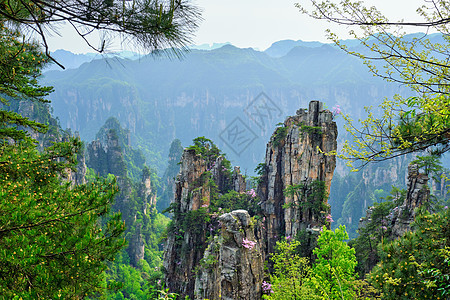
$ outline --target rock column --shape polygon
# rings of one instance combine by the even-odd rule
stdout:
[[[411,229],[411,224],[414,220],[415,216],[415,209],[417,208],[429,200],[430,195],[430,191],[428,187],[428,181],[429,179],[427,175],[419,172],[419,167],[415,164],[410,164],[408,167],[408,174],[407,193],[403,204],[396,211],[396,215],[392,222],[393,223],[392,234],[394,238],[398,238],[402,236]]]
[[[276,242],[282,236],[294,236],[301,230],[318,231],[321,225],[325,223],[327,197],[318,196],[322,191],[324,196],[329,193],[334,170],[336,166],[336,159],[334,155],[326,155],[337,150],[337,127],[331,112],[323,109],[321,102],[313,101],[309,103],[309,110],[302,109],[298,110],[296,115],[287,118],[282,126],[276,129],[267,146],[265,161],[265,169],[258,190],[258,194],[262,200],[261,205],[266,223],[266,233],[267,253],[273,252],[273,248]],[[295,186],[298,191],[292,195],[288,195],[283,191],[290,186]],[[324,205],[320,205],[318,201],[322,201]]]
[[[263,280],[264,268],[264,256],[258,241],[255,236],[254,232],[256,224],[255,220],[251,219],[247,211],[243,210],[238,210],[224,214],[219,217],[222,226],[221,233],[213,238],[215,239],[210,242],[203,256],[196,278],[194,299],[200,300],[207,299],[221,299],[225,300],[250,299],[260,299],[261,295],[261,284]]]

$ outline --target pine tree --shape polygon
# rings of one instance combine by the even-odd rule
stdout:
[[[53,145],[38,152],[36,141],[30,137],[30,133],[45,132],[47,126],[5,109],[0,112],[0,294],[6,299],[67,299],[80,298],[102,292],[104,288],[102,283],[106,262],[114,259],[115,254],[124,246],[125,242],[121,236],[124,230],[124,224],[119,214],[108,215],[113,198],[117,191],[115,180],[99,180],[83,185],[73,185],[68,178],[77,165],[77,154],[82,146],[81,141],[66,135],[63,142],[60,135],[52,137]],[[0,51],[0,83],[1,101],[5,105],[13,101],[25,100],[46,103],[45,97],[53,88],[42,87],[36,82],[46,58],[35,43],[23,43],[23,37],[18,33],[1,26]]]
[[[199,17],[199,10],[188,1],[182,0],[137,0],[132,2],[125,0],[63,0],[50,2],[39,0],[12,0],[10,1],[2,1],[0,7],[0,22],[7,22],[11,25],[21,28],[26,33],[33,32],[35,37],[39,37],[48,57],[50,55],[47,37],[53,32],[57,32],[55,25],[60,25],[64,23],[73,29],[85,42],[88,46],[97,51],[103,52],[108,42],[115,37],[120,38],[127,43],[131,42],[147,51],[179,48],[184,49],[190,44],[192,34],[196,30]],[[98,46],[93,45],[90,33],[101,31],[103,37]]]

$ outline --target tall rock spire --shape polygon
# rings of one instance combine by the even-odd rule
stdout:
[[[326,222],[326,217],[328,213],[327,200],[336,163],[336,156],[326,154],[337,150],[337,127],[331,112],[323,109],[322,103],[318,101],[310,101],[309,110],[299,109],[295,116],[288,117],[282,125],[276,129],[267,146],[263,173],[258,189],[258,194],[261,199],[261,206],[266,219],[266,231],[267,253],[273,252],[273,247],[280,236],[294,236],[301,230],[318,230],[320,226]],[[290,193],[285,192],[290,187]]]
[[[326,154],[336,150],[337,128],[330,111],[322,109],[322,104],[317,101],[311,101],[308,111],[300,109],[295,116],[287,118],[282,127],[277,128],[267,146],[266,157],[258,188],[259,204],[254,190],[245,192],[246,182],[236,167],[232,173],[230,164],[211,141],[202,137],[194,140],[195,145],[185,149],[181,159],[180,171],[175,182],[175,192],[171,207],[173,218],[169,227],[164,256],[165,281],[170,291],[194,299],[259,299],[262,293],[261,286],[264,276],[264,261],[273,250],[276,242],[283,236],[293,236],[302,231],[314,233],[319,231],[321,225],[326,224],[329,211],[327,200],[331,181],[336,164],[335,156]],[[292,193],[285,193],[286,188]]]

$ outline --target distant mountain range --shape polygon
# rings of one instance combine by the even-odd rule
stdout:
[[[321,100],[330,109],[337,105],[355,120],[364,117],[364,106],[377,106],[386,97],[391,97],[397,93],[407,96],[412,94],[406,87],[384,81],[371,75],[361,61],[330,44],[287,40],[277,42],[263,52],[251,48],[241,49],[229,44],[200,46],[185,54],[182,60],[153,55],[139,56],[133,53],[124,53],[104,56],[91,54],[79,55],[64,51],[55,51],[53,56],[68,68],[64,71],[48,69],[41,83],[55,86],[55,92],[50,95],[51,105],[63,128],[79,132],[83,140],[90,142],[109,117],[114,117],[130,132],[128,137],[133,148],[142,150],[149,166],[155,168],[161,176],[167,165],[169,148],[172,141],[178,137],[184,147],[190,145],[195,137],[204,136],[212,140],[225,152],[234,165],[240,166],[243,174],[254,175],[253,169],[264,160],[266,145],[277,124],[300,108],[307,108],[310,100]],[[332,205],[332,212],[340,224],[346,224],[351,235],[355,236],[359,218],[365,214],[365,209],[381,196],[386,196],[392,185],[403,186],[408,158],[402,158],[393,161],[369,166],[364,172],[348,175],[343,163],[339,159],[328,202]],[[339,129],[338,148],[348,136],[343,127],[343,118],[337,115],[336,120]],[[350,49],[363,50],[355,40],[344,41]],[[433,34],[432,39],[439,41],[442,37]],[[418,34],[408,36],[416,38]]]
[[[76,54],[62,49],[60,49],[53,52],[52,55],[57,61],[63,64],[66,69],[74,69],[79,67],[83,63],[98,59],[113,58],[118,58],[136,60],[138,60],[146,55],[130,51],[125,51],[101,54],[95,53]],[[287,55],[292,49],[297,47],[316,48],[326,45],[334,46],[330,43],[324,43],[316,41],[288,40],[282,40],[275,42],[268,48],[262,52],[273,58],[278,58]],[[226,41],[225,43],[218,43],[195,45],[188,46],[190,50],[204,50],[209,51],[218,49],[226,45],[233,45]],[[433,34],[429,34],[428,37],[433,42],[444,42],[442,35],[437,33]],[[344,43],[348,46],[354,48],[359,48],[359,41],[355,40],[345,40]],[[44,71],[61,70],[61,68],[55,64],[50,64]],[[423,33],[416,33],[405,36],[410,39],[415,38],[419,38],[425,34]]]
[[[134,53],[123,53],[112,56],[108,55],[76,54],[61,50],[53,52],[53,56],[68,69],[64,71],[48,70],[42,83],[55,86],[55,92],[50,96],[55,115],[59,117],[62,125],[80,133],[82,138],[89,141],[109,117],[114,116],[130,131],[132,143],[146,153],[147,161],[163,173],[170,142],[178,137],[186,147],[196,136],[205,136],[213,140],[226,152],[235,165],[240,165],[249,175],[264,156],[265,144],[273,131],[276,123],[283,121],[287,115],[293,115],[299,107],[305,108],[310,100],[322,100],[331,108],[338,103],[345,113],[349,113],[356,119],[363,115],[363,105],[378,105],[384,97],[389,97],[396,93],[406,93],[406,88],[388,83],[371,75],[361,61],[328,44],[287,40],[277,42],[263,52],[249,48],[241,49],[229,44],[210,50],[191,49],[181,60],[152,55],[138,56]],[[233,146],[226,131],[237,124],[246,129],[251,142],[243,149]],[[266,118],[255,113],[262,102],[272,104],[273,111],[265,111]],[[346,136],[342,129],[339,136]]]

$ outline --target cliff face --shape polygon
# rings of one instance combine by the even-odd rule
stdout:
[[[221,196],[230,192],[236,197],[244,200],[251,196],[245,193],[245,180],[236,167],[232,173],[223,156],[217,155],[201,154],[192,149],[186,149],[182,155],[180,171],[175,182],[175,192],[171,206],[173,213],[173,217],[165,246],[164,258],[165,280],[170,291],[178,293],[183,297],[188,296],[192,299],[220,299],[219,294],[224,299],[257,299],[260,292],[263,270],[263,256],[259,246],[253,244],[257,239],[254,234],[256,221],[251,221],[249,213],[244,210],[219,215],[222,210],[217,202]],[[244,247],[244,239],[251,241],[253,250]],[[229,205],[225,202],[220,205]]]
[[[169,156],[168,165],[161,179],[161,186],[158,192],[158,194],[160,197],[157,203],[157,207],[158,211],[164,211],[170,204],[173,198],[174,194],[174,187],[175,179],[178,174],[180,168],[178,164],[180,162],[183,151],[183,148],[180,140],[176,139],[172,143],[169,152]]]
[[[86,182],[86,174],[87,170],[85,153],[84,152],[82,153],[78,153],[77,157],[78,163],[76,167],[76,171],[70,171],[68,175],[68,180],[72,182],[74,185],[78,185],[85,184]]]
[[[138,192],[139,196],[145,204],[144,212],[145,214],[147,208],[152,206],[156,206],[156,194],[152,187],[151,176],[150,172],[147,168],[145,169],[144,169],[141,182],[139,186]]]
[[[331,112],[322,108],[322,103],[313,100],[309,106],[309,110],[299,109],[297,115],[286,119],[282,127],[277,128],[267,146],[263,175],[257,192],[261,199],[261,206],[266,219],[266,234],[265,239],[268,249],[271,253],[276,242],[282,236],[294,236],[302,230],[317,231],[321,225],[325,223],[325,217],[328,212],[326,204],[336,162],[335,156],[328,156],[324,154],[337,149],[337,128]],[[284,189],[291,187],[291,194],[285,193]]]
[[[144,166],[139,184],[134,189],[132,180],[128,175],[128,170],[126,160],[127,154],[137,152],[129,146],[129,141],[127,133],[116,120],[110,119],[97,135],[97,139],[87,145],[87,153],[86,162],[89,167],[95,170],[98,175],[106,177],[109,173],[116,176],[120,192],[115,198],[113,205],[113,210],[121,212],[127,228],[126,235],[128,242],[128,246],[126,250],[130,258],[130,264],[135,267],[138,267],[141,260],[144,259],[145,247],[145,232],[148,228],[149,224],[135,223],[138,215],[145,215],[150,216],[152,206],[156,206],[156,191],[152,188],[151,173],[149,169]],[[139,158],[133,162],[138,166]]]
[[[119,139],[115,130],[109,129],[102,137],[88,144],[87,149],[87,166],[97,171],[100,176],[106,176],[109,174],[113,174],[120,177],[124,177],[127,173],[127,169],[124,161],[124,157],[122,149],[119,144]]]
[[[429,179],[427,175],[419,172],[418,166],[414,164],[410,164],[408,167],[408,175],[407,192],[406,197],[402,205],[395,212],[392,222],[393,226],[392,231],[393,238],[397,238],[402,236],[411,229],[411,224],[414,220],[415,216],[415,209],[427,202],[428,202],[430,195],[430,191],[427,184]]]
[[[210,145],[203,147],[198,143],[183,152],[180,171],[175,182],[175,192],[171,207],[173,214],[172,224],[169,228],[164,257],[165,281],[170,291],[195,299],[259,299],[261,295],[261,286],[264,274],[264,261],[273,250],[275,244],[282,236],[295,235],[301,231],[318,233],[321,225],[327,224],[326,217],[329,212],[327,204],[327,197],[336,163],[334,156],[328,156],[324,153],[336,150],[337,129],[331,112],[322,109],[322,104],[317,101],[312,101],[308,110],[299,110],[296,116],[287,118],[283,125],[276,130],[267,146],[266,158],[258,188],[259,203],[250,201],[257,199],[254,190],[246,192],[246,183],[237,166],[231,173],[229,162],[219,155],[220,151]],[[250,217],[249,213],[260,216],[261,223]],[[228,208],[231,212],[220,215],[222,211],[219,206]],[[292,193],[285,195],[284,190],[290,188]],[[243,207],[249,210],[238,210]]]
[[[164,251],[164,257],[165,281],[169,290],[184,295],[188,295],[193,298],[195,279],[193,275],[193,270],[199,263],[203,256],[206,246],[205,242],[207,230],[206,225],[201,223],[200,215],[195,216],[195,212],[203,205],[208,206],[210,199],[210,190],[207,183],[201,181],[201,175],[206,171],[208,166],[204,160],[192,150],[185,150],[181,159],[181,165],[179,174],[175,182],[175,191],[174,198],[171,205],[174,206],[173,227],[169,232]]]
[[[245,192],[246,188],[246,182],[244,177],[240,172],[240,167],[236,166],[234,169],[232,180],[232,186],[234,191],[241,193]]]
[[[180,63],[174,60],[143,58],[137,63],[130,60],[113,59],[93,61],[76,70],[65,72],[47,72],[42,84],[54,86],[56,91],[50,95],[55,113],[60,119],[62,125],[80,131],[84,140],[92,140],[96,132],[109,116],[115,116],[130,130],[133,141],[144,140],[154,153],[169,148],[171,140],[177,136],[185,142],[203,134],[217,141],[219,134],[226,126],[227,122],[256,98],[262,88],[284,113],[293,114],[292,108],[300,104],[304,107],[309,104],[305,99],[330,99],[329,105],[338,104],[356,118],[363,117],[365,105],[377,105],[381,96],[388,97],[398,92],[398,86],[370,76],[359,61],[350,59],[342,52],[328,47],[308,48],[299,48],[282,58],[271,58],[248,49],[227,48],[210,51],[191,51]],[[257,140],[239,156],[229,152],[229,158],[240,162],[241,169],[251,170],[259,161],[270,134],[270,129],[278,120],[273,120],[263,131],[255,125],[251,129],[262,138]],[[347,72],[348,68],[362,72]],[[337,72],[328,72],[332,68]],[[198,80],[205,77],[209,80]],[[288,81],[295,84],[284,84]]]
[[[261,283],[263,279],[264,267],[264,258],[262,250],[254,233],[255,229],[256,223],[245,210],[237,210],[230,213],[222,214],[219,219],[221,226],[220,234],[216,236],[208,245],[201,261],[199,270],[195,282],[195,288],[194,299],[202,300],[205,299],[222,299],[226,300],[243,299],[259,299],[261,294]]]

